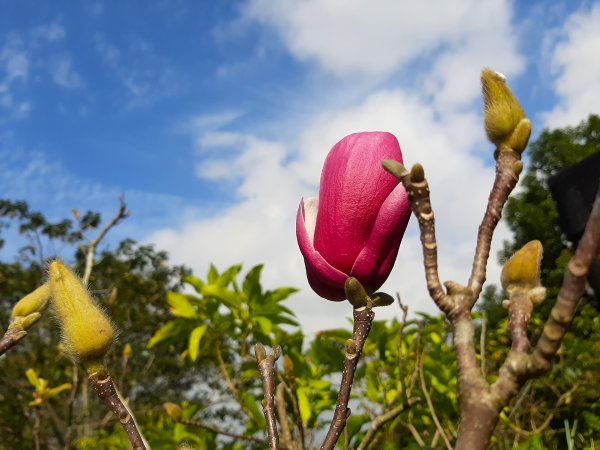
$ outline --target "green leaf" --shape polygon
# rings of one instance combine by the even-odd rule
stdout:
[[[263,430],[266,425],[266,422],[263,414],[258,405],[256,398],[248,392],[242,393],[241,403],[244,408],[250,415],[259,428]]]
[[[193,275],[189,274],[188,275],[184,275],[181,280],[184,283],[190,284],[198,293],[200,293],[204,284],[204,282],[198,278]]]
[[[174,321],[169,321],[158,330],[156,332],[148,342],[147,348],[151,348],[162,341],[174,336],[178,334],[179,330],[178,324]]]
[[[242,288],[248,299],[248,303],[252,303],[257,301],[262,295],[262,288],[260,284],[260,277],[263,265],[257,265],[250,270],[247,274],[244,280],[243,286]]]
[[[189,341],[188,346],[189,354],[191,361],[195,362],[198,356],[200,348],[200,342],[202,338],[206,332],[207,328],[207,324],[205,324],[195,328],[189,335]]]
[[[263,334],[268,335],[272,332],[273,328],[273,324],[271,320],[270,321],[267,317],[261,316],[255,316],[257,317],[253,317],[253,320],[258,323],[259,326]]]
[[[271,295],[271,300],[275,302],[279,302],[285,299],[295,292],[298,292],[298,289],[290,287],[282,287],[284,288],[280,288],[273,290],[275,291],[269,291],[270,297]]]
[[[204,285],[202,289],[202,293],[204,296],[208,296],[216,298],[232,310],[238,310],[241,304],[241,300],[238,294],[224,287],[220,286],[216,284],[210,284],[208,285]]]
[[[171,312],[175,315],[180,317],[189,318],[193,318],[197,317],[196,310],[192,304],[188,299],[186,295],[179,293],[170,291],[167,295],[167,301],[171,307]]]
[[[297,390],[298,404],[302,421],[304,425],[307,425],[312,415],[311,405],[309,399],[309,388],[305,387],[299,387]]]

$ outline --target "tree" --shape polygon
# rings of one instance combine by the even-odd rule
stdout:
[[[496,433],[498,448],[504,448],[514,442],[525,442],[525,446],[536,442],[549,448],[563,448],[567,445],[565,424],[576,425],[574,438],[578,445],[584,446],[600,435],[600,392],[597,381],[597,368],[600,364],[599,353],[594,349],[600,349],[600,319],[594,306],[590,291],[586,292],[579,312],[574,321],[570,332],[565,339],[555,366],[547,378],[531,381],[518,399],[513,402],[502,419]],[[505,211],[505,219],[514,236],[506,242],[498,258],[504,263],[512,253],[534,238],[540,240],[544,249],[542,264],[542,283],[547,289],[549,298],[557,297],[565,267],[572,255],[572,244],[568,242],[560,228],[556,206],[548,186],[549,178],[587,157],[600,151],[600,117],[592,115],[576,127],[543,131],[530,148],[530,166],[522,181],[522,190],[508,201]],[[487,290],[480,309],[486,313],[488,329],[496,331],[487,341],[488,367],[497,367],[499,359],[507,350],[506,311],[500,306],[506,295],[494,286]],[[531,336],[539,336],[543,324],[541,318],[548,314],[552,302],[544,302],[536,312],[529,329]]]

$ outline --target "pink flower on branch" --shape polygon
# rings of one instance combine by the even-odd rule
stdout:
[[[336,144],[331,150],[325,162],[321,177],[319,198],[309,198],[301,201],[297,214],[296,231],[299,246],[304,258],[309,283],[317,294],[329,300],[340,301],[345,299],[344,284],[348,277],[355,277],[363,284],[368,293],[372,293],[384,283],[393,267],[411,212],[406,192],[401,183],[382,168],[381,161],[388,158],[402,162],[402,155],[397,139],[392,134],[385,132],[363,132],[349,135]]]

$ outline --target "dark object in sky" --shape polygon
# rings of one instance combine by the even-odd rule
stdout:
[[[600,183],[600,151],[574,165],[560,172],[549,179],[548,184],[557,207],[559,215],[559,222],[562,229],[571,243],[576,246],[583,233],[595,199]],[[588,281],[596,295],[596,307],[600,307],[600,255],[597,255],[592,263],[588,276]]]

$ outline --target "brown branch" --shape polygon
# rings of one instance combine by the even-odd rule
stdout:
[[[342,378],[333,417],[330,427],[320,450],[333,450],[342,432],[351,413],[348,404],[355,372],[366,340],[371,328],[374,316],[372,301],[367,295],[361,284],[354,278],[347,278],[345,285],[345,290],[347,298],[353,306],[354,325],[353,330],[353,337],[346,342]]]
[[[148,448],[146,443],[138,428],[133,416],[123,402],[110,376],[104,367],[92,367],[88,371],[90,381],[97,395],[118,418],[126,433],[133,450],[145,450]]]
[[[175,421],[184,425],[195,427],[209,432],[215,434],[230,437],[236,440],[253,442],[260,445],[267,446],[269,445],[268,442],[263,439],[258,438],[251,436],[239,434],[223,430],[218,429],[214,427],[195,421],[185,419],[181,418],[177,418]],[[282,447],[280,450],[284,450]]]
[[[373,420],[367,433],[356,450],[367,450],[379,431],[387,424],[397,418],[401,414],[410,408],[414,404],[422,400],[418,398],[414,398],[397,406],[383,414],[379,415]]]
[[[438,433],[443,439],[448,450],[452,450],[452,446],[441,425],[437,416],[433,403],[429,394],[427,388],[424,375],[423,364],[424,359],[422,355],[419,365],[419,373],[421,388],[430,412]]]
[[[476,251],[468,284],[473,293],[472,307],[479,296],[486,277],[486,268],[491,246],[492,237],[495,229],[501,218],[502,210],[510,194],[516,185],[522,168],[521,154],[506,146],[501,146],[496,151],[496,174],[494,183],[490,193],[486,210],[478,231]]]
[[[437,244],[435,233],[435,223],[434,214],[431,206],[429,185],[424,176],[423,167],[419,164],[415,164],[410,172],[402,165],[396,161],[390,160],[384,160],[382,164],[385,170],[400,180],[406,189],[412,210],[419,223],[420,233],[427,286],[430,295],[436,304],[446,315],[450,315],[455,307],[452,300],[444,291],[438,275]]]
[[[273,347],[272,351],[268,356],[262,344],[256,344],[255,349],[256,357],[263,384],[264,399],[262,404],[267,426],[268,440],[269,450],[277,450],[279,445],[278,440],[278,433],[275,412],[275,379],[276,373],[275,366],[275,362],[281,354],[281,347],[277,346]]]
[[[284,383],[279,383],[276,390],[276,398],[277,414],[281,425],[282,437],[282,447],[292,447],[292,438],[286,412],[284,392],[285,388]]]
[[[402,312],[402,316],[398,336],[398,343],[399,365],[399,374],[402,392],[402,393],[406,398],[410,398],[410,394],[407,390],[405,379],[405,373],[403,347],[404,329],[406,325],[408,310],[408,306],[403,303],[399,294],[397,294],[397,300],[400,308]]]
[[[89,242],[86,253],[86,260],[84,272],[82,279],[84,284],[88,283],[90,278],[94,261],[95,253],[96,248],[111,228],[119,223],[123,219],[129,216],[130,213],[124,201],[124,195],[119,198],[120,204],[119,210],[111,220],[101,231],[96,238]]]
[[[291,359],[288,367],[286,368],[286,359],[284,356],[284,368],[286,376],[289,381],[289,387],[281,375],[279,375],[280,380],[284,387],[291,401],[294,414],[297,419],[296,427],[298,430],[298,438],[301,450],[306,450],[305,437],[305,433],[304,426],[299,409],[296,385],[295,380],[295,376],[293,372],[293,367],[291,367]]]
[[[31,313],[26,316],[18,316],[14,317],[12,322],[9,325],[7,330],[0,339],[0,357],[11,348],[13,347],[22,339],[27,335],[27,330],[41,318],[41,313],[36,311]]]

